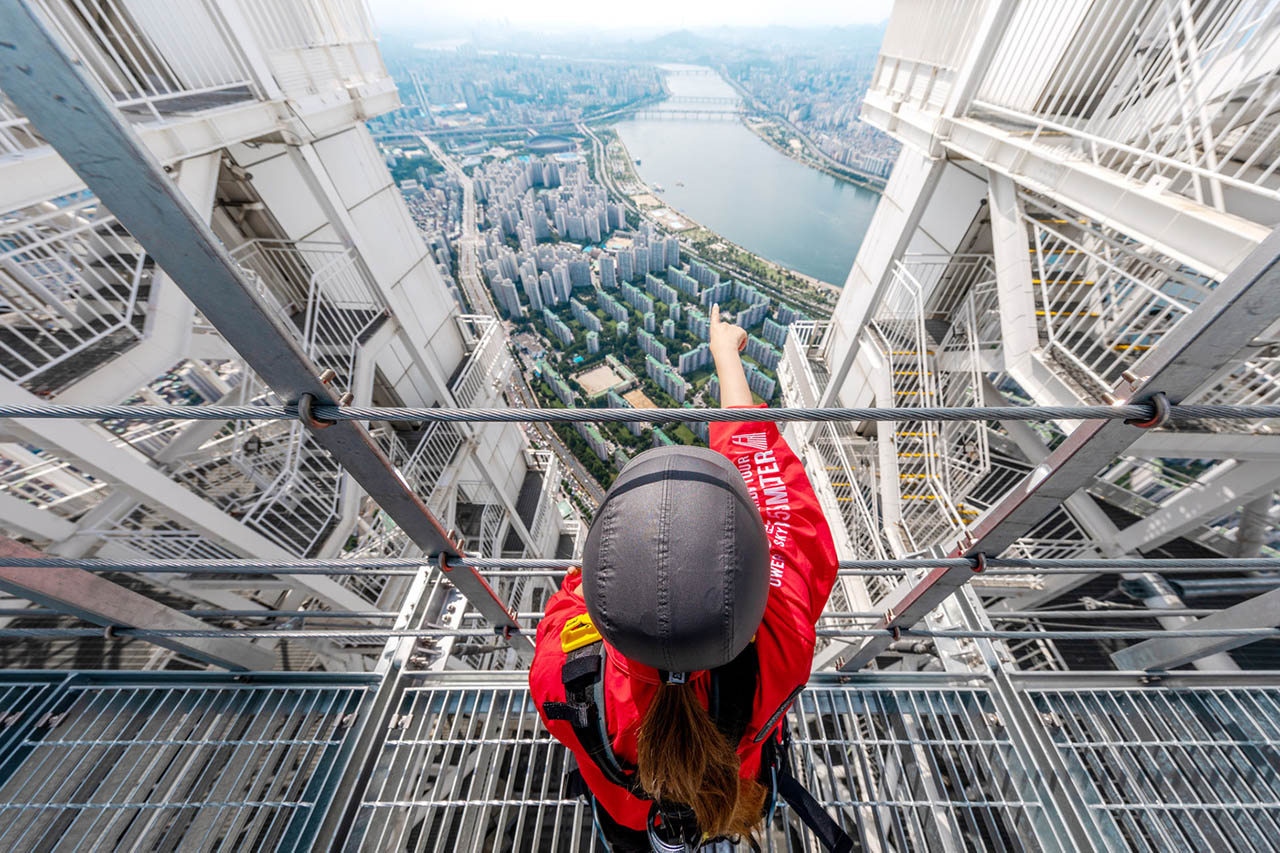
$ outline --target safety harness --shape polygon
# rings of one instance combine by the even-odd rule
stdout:
[[[639,786],[636,768],[615,754],[608,731],[604,697],[605,645],[585,613],[568,621],[561,635],[562,647],[567,654],[561,673],[565,694],[565,702],[546,701],[542,706],[547,719],[569,722],[588,757],[609,782],[624,789],[639,799],[652,801],[645,831],[634,830],[615,822],[599,804],[576,769],[569,776],[569,792],[585,797],[592,806],[595,825],[613,853],[690,853],[706,842],[691,809],[681,803],[654,800]],[[790,771],[788,726],[784,725],[763,744],[760,781],[770,789],[762,817],[769,818],[781,797],[827,849],[836,853],[847,853],[854,848],[853,840]],[[732,662],[709,671],[708,714],[731,744],[739,744],[749,725],[759,674],[759,659],[754,641]],[[762,734],[769,732],[799,693],[798,689],[763,728]]]

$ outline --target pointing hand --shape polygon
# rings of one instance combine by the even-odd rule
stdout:
[[[721,320],[719,306],[717,302],[712,306],[710,324],[709,341],[713,356],[723,353],[736,353],[745,349],[747,342],[747,334],[745,330],[738,326]]]

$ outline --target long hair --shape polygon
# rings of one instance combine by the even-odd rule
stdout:
[[[654,799],[681,803],[692,810],[702,831],[709,837],[725,835],[749,836],[760,822],[767,791],[757,780],[739,778],[740,763],[734,747],[718,729],[698,699],[691,685],[662,684],[648,707],[638,733],[638,776],[641,787]]]

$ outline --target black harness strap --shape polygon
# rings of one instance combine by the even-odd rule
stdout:
[[[570,652],[562,669],[566,702],[545,702],[542,709],[549,719],[569,722],[588,757],[609,782],[644,800],[652,799],[638,784],[635,767],[617,757],[612,748],[604,715],[603,676],[606,654],[603,642],[598,641]],[[752,643],[732,662],[711,671],[708,711],[721,733],[733,744],[740,743],[750,722],[759,675],[758,651]],[[829,851],[847,853],[855,848],[853,840],[789,771],[785,746],[769,740],[762,765],[774,768],[775,794],[782,798]],[[651,829],[658,811],[678,838],[697,839],[701,836],[686,805],[656,802],[650,812]],[[635,832],[615,823],[591,795],[598,824],[612,838],[618,838],[623,846],[635,841]],[[794,693],[780,711],[794,698]]]
[[[848,853],[855,848],[855,840],[831,816],[828,812],[794,775],[791,766],[791,738],[789,729],[784,725],[776,736],[769,738],[764,744],[763,761],[773,769],[773,796],[785,801],[795,814],[818,839],[825,848],[833,853]]]
[[[779,771],[776,775],[776,791],[778,796],[785,800],[795,814],[814,834],[826,849],[835,853],[850,853],[854,848],[853,838],[844,830],[839,825],[809,791],[789,772]]]
[[[591,760],[608,781],[643,799],[647,799],[635,776],[635,768],[619,759],[614,753],[610,742],[604,713],[603,676],[605,661],[604,643],[598,641],[570,652],[562,669],[562,681],[565,687],[566,703],[544,703],[543,708],[549,719],[563,719],[573,726],[575,735]]]
[[[758,652],[754,643],[750,643],[736,658],[726,665],[711,670],[708,694],[708,711],[711,718],[728,741],[735,746],[741,742],[751,719],[760,670]]]

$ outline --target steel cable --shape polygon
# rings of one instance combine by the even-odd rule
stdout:
[[[1280,628],[1237,628],[1121,630],[1067,630],[1033,631],[948,629],[909,629],[904,627],[897,631],[877,628],[817,629],[817,636],[840,638],[859,638],[900,636],[907,637],[965,639],[1023,639],[1086,640],[1108,639],[1139,640],[1158,638],[1280,638]],[[109,630],[115,638],[292,639],[323,639],[355,641],[466,636],[475,637],[501,637],[502,631],[495,629],[313,629],[165,629],[116,627]],[[104,637],[104,628],[5,628],[0,630],[0,638],[58,639],[63,638]]]
[[[1045,421],[1068,420],[1150,420],[1159,414],[1153,403],[1081,406],[941,407],[720,409],[710,408],[648,409],[537,409],[503,408],[481,409],[345,407],[315,404],[311,414],[323,421],[472,422],[520,423],[627,422],[653,423],[773,421],[777,422],[912,421]],[[137,421],[182,420],[290,420],[299,418],[297,406],[86,406],[51,404],[47,405],[0,405],[0,418],[73,419],[121,419]],[[1169,420],[1236,419],[1252,420],[1280,417],[1280,405],[1201,405],[1193,404],[1169,406]]]
[[[41,557],[7,557],[0,559],[0,565],[21,568],[76,568],[90,571],[211,573],[222,574],[309,574],[413,576],[425,566],[435,566],[439,561],[433,557],[401,557],[337,559],[296,558],[274,559],[250,558],[219,559],[123,559]],[[1037,559],[985,557],[987,569],[981,576],[1091,573],[1121,573],[1153,570],[1178,573],[1196,573],[1280,570],[1280,558],[1207,558]],[[558,577],[565,570],[580,566],[580,561],[557,559],[451,557],[445,563],[450,571],[467,567],[493,577]],[[841,560],[838,564],[841,576],[896,576],[908,571],[944,568],[978,568],[979,560],[969,557],[878,560]]]

